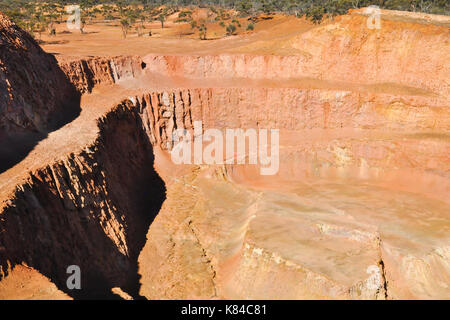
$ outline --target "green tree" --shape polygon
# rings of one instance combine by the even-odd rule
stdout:
[[[164,28],[164,23],[166,20],[166,16],[163,12],[163,14],[161,14],[158,16],[158,20],[159,20],[161,24],[161,28]]]
[[[199,32],[199,36],[201,40],[206,40],[207,38],[207,28],[205,24],[202,24],[202,25],[198,27]]]
[[[229,36],[234,34],[237,28],[236,27],[234,24],[229,24],[226,28],[226,34]]]
[[[251,11],[253,7],[253,2],[252,4],[251,0],[240,0],[237,5],[237,9],[240,13],[242,16],[250,14]]]
[[[306,15],[312,22],[316,24],[320,24],[322,20],[325,13],[325,9],[321,6],[314,6],[308,11]]]
[[[130,21],[126,18],[122,18],[120,22],[121,28],[122,30],[122,34],[124,39],[127,37],[128,31],[131,25],[130,26]]]
[[[271,14],[274,10],[274,8],[272,2],[268,0],[263,0],[262,3],[261,7],[263,12],[266,14]]]

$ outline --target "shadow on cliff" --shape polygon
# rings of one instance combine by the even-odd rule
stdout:
[[[145,244],[148,229],[161,208],[166,196],[166,186],[155,170],[153,148],[137,114],[125,106],[109,114],[99,122],[100,136],[95,145],[95,150],[85,150],[79,156],[71,155],[65,162],[46,167],[32,176],[31,183],[24,185],[23,190],[18,190],[12,204],[0,216],[0,266],[6,274],[15,265],[24,263],[48,277],[61,290],[76,299],[121,299],[110,290],[118,287],[135,299],[144,299],[140,295],[140,277],[138,273],[138,257]],[[68,290],[66,282],[69,276],[66,272],[69,265],[78,265],[81,271],[81,290]]]
[[[40,130],[34,129],[25,129],[13,125],[7,130],[0,130],[0,174],[9,169],[24,159],[34,148],[40,141],[48,137],[48,134],[60,128],[76,119],[81,114],[80,100],[81,96],[77,91],[75,87],[66,77],[62,70],[58,68],[57,72],[60,73],[60,77],[65,79],[65,86],[69,88],[69,94],[61,105],[49,115],[45,128]]]

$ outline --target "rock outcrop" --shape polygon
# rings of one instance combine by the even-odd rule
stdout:
[[[97,58],[91,58],[65,62],[61,63],[61,68],[80,93],[88,93],[92,92],[93,88],[99,85],[109,85],[129,80],[137,77],[142,74],[143,69],[145,69],[146,65],[140,57],[128,57]]]
[[[24,131],[47,131],[50,124],[67,112],[66,108],[74,98],[75,92],[72,85],[59,67],[54,56],[44,52],[32,37],[8,19],[4,14],[0,13],[0,140],[6,135]]]
[[[51,131],[74,119],[80,110],[79,103],[79,95],[75,88],[60,68],[54,56],[45,52],[41,48],[31,36],[9,20],[6,16],[0,13],[0,172],[4,171],[23,159],[32,148]]]

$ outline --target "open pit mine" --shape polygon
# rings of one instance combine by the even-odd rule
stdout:
[[[442,16],[383,11],[381,29],[369,29],[362,11],[356,11],[298,32],[277,33],[275,37],[222,40],[235,45],[227,51],[159,53],[151,51],[144,55],[60,57],[44,52],[33,38],[0,13],[0,299],[446,299],[450,299],[450,18]],[[260,174],[265,161],[250,162],[252,154],[246,152],[243,161],[195,161],[173,162],[174,134],[181,128],[194,139],[211,129],[225,134],[227,129],[241,129],[245,133],[276,129],[279,137],[276,147],[268,148],[268,154],[278,151],[278,166],[272,174]],[[77,266],[81,272],[80,289],[68,288],[69,266]],[[204,154],[208,144],[205,138],[201,146]],[[193,132],[198,121],[202,124],[198,133]]]

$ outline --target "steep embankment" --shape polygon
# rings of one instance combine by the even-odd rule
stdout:
[[[136,77],[142,74],[142,71],[146,66],[140,57],[134,57],[129,56],[125,57],[99,58],[93,58],[64,62],[61,63],[61,68],[80,93],[90,93],[95,86],[101,85],[111,85],[120,82],[126,81]]]
[[[79,97],[75,89],[59,66],[54,56],[44,52],[31,36],[14,24],[4,15],[0,12],[0,172],[10,167],[22,159],[31,148],[50,131],[73,119],[79,110]]]
[[[0,96],[0,126],[1,134],[20,132],[20,130],[27,130],[42,131],[47,129],[48,122],[58,117],[58,113],[65,113],[64,109],[73,94],[72,85],[67,79],[65,75],[59,68],[56,60],[53,55],[45,53],[34,40],[33,38],[10,21],[0,12]]]
[[[7,274],[14,265],[23,263],[38,270],[57,284],[60,289],[65,290],[66,268],[70,265],[79,265],[83,273],[82,284],[83,291],[69,292],[78,298],[109,297],[112,287],[121,287],[134,297],[138,297],[137,257],[144,242],[147,228],[158,211],[165,196],[164,183],[153,170],[153,154],[152,147],[143,130],[135,110],[130,108],[124,102],[99,120],[98,138],[82,150],[77,150],[62,161],[50,164],[30,174],[26,183],[19,186],[3,208],[1,214],[0,255],[2,274]]]
[[[279,44],[288,48],[293,52],[289,55],[230,54],[210,55],[150,55],[144,58],[149,71],[164,77],[196,79],[219,79],[223,81],[237,79],[259,80],[266,79],[279,81],[297,79],[314,85],[337,86],[341,83],[347,86],[370,86],[372,91],[385,89],[396,90],[400,93],[406,91],[417,94],[434,94],[448,97],[450,93],[448,79],[450,68],[448,64],[450,48],[450,32],[447,28],[435,26],[425,26],[395,22],[384,22],[382,30],[367,30],[364,17],[342,17],[335,23],[316,28],[284,41]],[[424,46],[431,50],[423,50]]]

